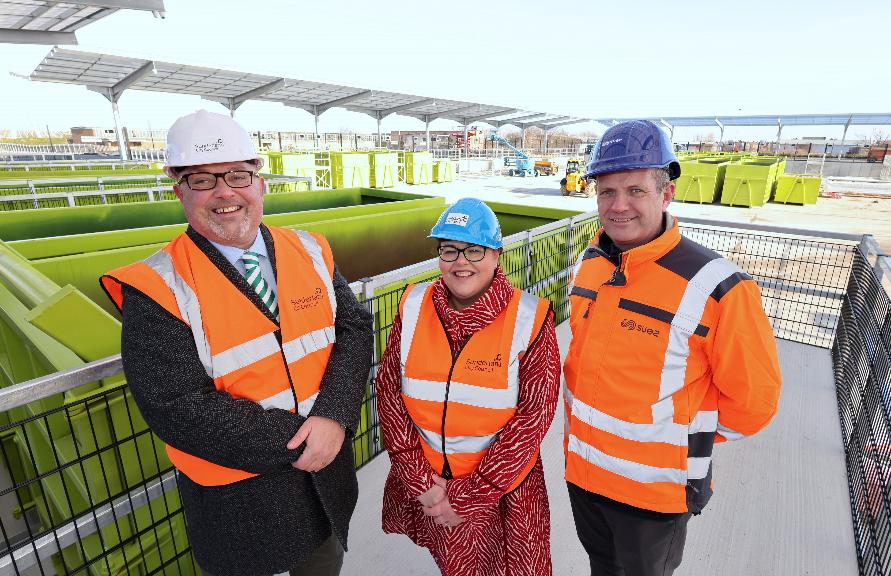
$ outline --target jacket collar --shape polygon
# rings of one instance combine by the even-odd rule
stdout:
[[[592,241],[592,247],[600,254],[624,270],[631,266],[635,266],[658,259],[674,247],[680,240],[680,234],[677,220],[667,211],[663,213],[663,232],[654,239],[646,244],[621,252],[601,227]]]

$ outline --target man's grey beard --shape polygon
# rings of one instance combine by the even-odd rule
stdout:
[[[227,233],[225,228],[218,223],[212,220],[208,220],[207,224],[212,231],[219,237],[229,242],[237,240],[245,236],[251,224],[249,218],[245,215],[236,233]]]

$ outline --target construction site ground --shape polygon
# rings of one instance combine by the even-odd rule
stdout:
[[[871,234],[886,253],[891,253],[891,183],[852,178],[848,179],[828,179],[824,181],[824,193],[830,193],[839,197],[820,197],[815,205],[787,205],[771,203],[756,207],[732,207],[719,204],[701,204],[674,202],[669,210],[676,216],[808,230],[862,235]],[[399,184],[396,189],[408,192],[444,196],[450,203],[464,196],[474,196],[489,201],[585,211],[596,210],[596,199],[579,196],[561,197],[559,181],[563,175],[562,170],[559,176],[515,177],[496,175],[465,174],[453,183],[419,185]]]

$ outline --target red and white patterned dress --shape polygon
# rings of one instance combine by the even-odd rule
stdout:
[[[440,526],[424,513],[416,497],[433,487],[433,470],[423,454],[420,439],[401,398],[400,342],[401,318],[395,319],[376,380],[378,409],[385,443],[391,460],[391,469],[385,485],[382,521],[384,532],[405,534],[418,545],[428,548],[444,576],[539,576],[551,574],[549,506],[540,456],[523,484],[506,495],[500,487],[510,487],[539,447],[552,421],[558,397],[561,368],[553,318],[550,312],[541,330],[520,363],[520,390],[517,410],[473,474],[448,481],[447,494],[454,511],[467,521],[454,528]],[[472,305],[459,312],[449,306],[447,289],[441,279],[434,283],[432,295],[435,308],[443,320],[452,349],[456,352],[471,335],[491,323],[508,306],[513,289],[499,266],[490,288]]]

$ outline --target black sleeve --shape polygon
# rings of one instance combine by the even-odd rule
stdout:
[[[294,413],[279,409],[266,410],[252,401],[235,398],[217,390],[201,364],[190,328],[155,302],[134,288],[125,286],[123,290],[122,357],[125,377],[139,410],[154,433],[166,443],[185,452],[220,465],[259,474],[288,465],[299,458],[304,445],[295,450],[286,450],[286,445],[305,419]]]
[[[354,435],[358,425],[362,400],[367,385],[373,354],[372,316],[358,301],[336,265],[333,282],[337,306],[335,324],[335,342],[321,383],[318,397],[310,413],[311,416],[322,416],[335,420],[343,425],[349,435]]]

